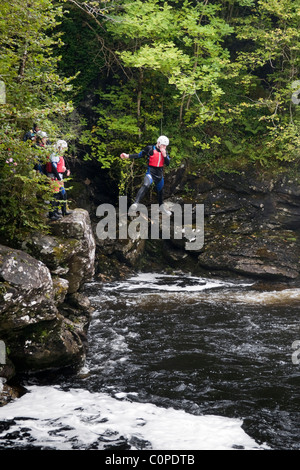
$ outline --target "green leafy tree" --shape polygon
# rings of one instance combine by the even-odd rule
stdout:
[[[279,168],[299,161],[299,107],[292,102],[293,87],[299,76],[300,57],[299,28],[300,24],[299,5],[295,2],[288,0],[261,0],[257,1],[247,0],[230,0],[223,4],[223,14],[234,30],[233,41],[227,43],[231,56],[231,62],[228,68],[228,75],[222,86],[224,92],[219,109],[210,125],[210,131],[218,125],[219,151],[228,168],[232,168],[253,163],[269,167]],[[214,168],[220,164],[220,160],[216,160]]]
[[[299,131],[300,119],[299,108],[292,103],[292,85],[299,78],[300,68],[300,41],[299,37],[300,17],[300,3],[289,0],[280,1],[276,0],[261,0],[252,6],[251,17],[246,17],[237,21],[237,39],[250,41],[255,45],[252,49],[246,52],[241,51],[237,58],[237,63],[242,64],[243,78],[246,87],[259,80],[263,90],[263,94],[252,101],[243,101],[241,105],[248,107],[257,114],[256,127],[263,125],[264,129],[260,154],[255,156],[267,164],[271,160],[280,160],[288,162],[299,160],[300,138]]]
[[[143,145],[153,141],[161,132],[171,136],[172,152],[176,157],[171,161],[178,163],[181,159],[197,155],[197,144],[203,132],[199,124],[200,114],[204,123],[212,117],[223,93],[219,83],[229,62],[229,53],[223,45],[224,38],[234,30],[218,15],[221,6],[202,2],[161,2],[157,0],[150,0],[146,2],[120,2],[116,13],[115,4],[111,14],[111,20],[102,23],[116,48],[115,56],[121,60],[117,75],[112,75],[111,79],[99,93],[100,101],[96,111],[101,115],[93,129],[85,132],[82,141],[87,147],[90,155],[95,156],[105,168],[117,168],[123,179],[125,163],[118,160],[118,154],[126,148],[130,151],[135,151]],[[99,23],[99,18],[103,18],[103,10],[97,10],[96,3],[100,6],[99,2],[93,2],[94,8],[93,13],[89,12]]]
[[[125,0],[113,1],[92,1],[68,0],[67,4],[78,7],[98,40],[90,50],[92,57],[102,56],[101,78],[96,92],[99,102],[94,108],[94,120],[84,133],[81,141],[89,158],[96,158],[115,180],[119,180],[123,191],[131,176],[133,167],[118,159],[125,146],[128,151],[135,151],[152,141],[162,132],[171,138],[172,161],[176,165],[182,160],[190,159],[196,169],[239,171],[241,167],[251,164],[279,167],[283,165],[296,164],[299,160],[299,106],[291,100],[295,84],[299,78],[299,3],[289,0],[222,0],[186,1],[170,0],[163,2],[158,0],[136,1]]]
[[[9,243],[15,243],[36,229],[46,228],[44,216],[46,209],[44,200],[50,197],[48,181],[33,171],[38,151],[23,140],[24,133],[32,127],[34,122],[38,122],[40,127],[47,132],[52,143],[57,136],[61,137],[61,119],[72,110],[72,104],[64,100],[70,88],[70,79],[60,77],[57,72],[57,65],[60,59],[53,51],[61,44],[60,34],[53,34],[63,16],[61,4],[50,0],[26,1],[16,0],[12,2],[3,0],[0,5],[0,78],[6,85],[6,102],[0,105],[0,169],[1,191],[0,197],[1,239]],[[43,159],[45,155],[38,155]]]

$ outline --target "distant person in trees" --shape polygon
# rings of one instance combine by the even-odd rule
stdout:
[[[36,145],[41,147],[45,147],[48,145],[49,145],[48,137],[47,133],[41,130],[39,130],[36,134]]]
[[[131,207],[133,210],[137,210],[138,205],[149,189],[152,183],[155,183],[158,199],[161,211],[171,216],[171,212],[167,210],[163,204],[163,192],[164,182],[163,169],[164,165],[168,166],[170,162],[170,158],[167,152],[167,147],[169,144],[169,139],[165,136],[159,136],[155,145],[149,145],[143,149],[137,154],[129,154],[123,153],[119,156],[123,159],[125,158],[136,159],[145,157],[147,158],[148,166],[142,187],[139,189],[134,202]]]
[[[47,175],[50,179],[51,183],[50,183],[54,193],[54,200],[52,203],[52,209],[49,213],[49,218],[52,220],[56,220],[61,217],[58,211],[59,207],[61,207],[62,215],[65,216],[70,214],[73,212],[67,210],[67,193],[65,189],[63,179],[65,174],[68,177],[70,174],[70,170],[66,168],[64,159],[63,154],[67,150],[68,146],[66,140],[58,140],[54,146],[55,151],[51,154],[48,161],[46,165],[46,169]]]
[[[32,139],[34,142],[34,147],[38,148],[39,149],[41,148],[46,149],[46,148],[48,144],[48,137],[46,132],[39,130],[38,130],[35,135]],[[34,166],[34,170],[35,170],[42,174],[45,174],[45,163],[43,157],[44,156],[37,155],[36,158],[37,162]]]
[[[34,124],[32,129],[25,133],[24,138],[23,136],[23,141],[28,141],[26,140],[35,141],[36,139],[37,134],[40,130],[40,128],[38,124]]]

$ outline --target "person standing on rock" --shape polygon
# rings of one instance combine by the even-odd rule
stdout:
[[[34,139],[32,141],[34,147],[38,149],[40,150],[44,149],[45,151],[49,143],[48,141],[48,137],[47,133],[41,130],[38,130],[35,135]],[[41,174],[45,174],[44,155],[40,154],[35,157],[36,158],[36,162],[33,169]]]
[[[169,141],[168,137],[162,135],[157,140],[156,145],[149,145],[136,154],[129,154],[123,153],[119,156],[123,159],[136,159],[146,157],[148,162],[148,166],[142,187],[139,190],[136,196],[135,201],[131,206],[131,209],[136,210],[138,205],[149,189],[152,183],[155,184],[158,197],[158,201],[162,212],[171,216],[171,212],[166,209],[163,203],[163,192],[164,182],[163,169],[164,165],[169,165],[170,161],[170,157],[167,152],[167,146],[169,145]]]

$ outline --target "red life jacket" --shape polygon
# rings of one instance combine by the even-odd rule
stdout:
[[[149,163],[148,161],[149,166],[160,167],[162,167],[164,164],[164,158],[162,154],[154,146],[153,153],[154,154],[149,157]]]
[[[64,158],[60,156],[59,159],[59,161],[57,163],[57,172],[60,173],[64,173],[66,170],[64,159]],[[47,173],[51,173],[53,172],[52,167],[52,162],[48,160],[46,164],[46,169]]]
[[[64,159],[61,155],[59,161],[57,164],[57,169],[58,173],[64,173],[66,170]]]

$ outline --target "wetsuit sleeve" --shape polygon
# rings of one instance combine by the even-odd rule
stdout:
[[[147,157],[150,155],[150,152],[152,148],[152,146],[147,146],[138,153],[134,154],[129,154],[129,158],[132,159],[136,159],[140,158]]]
[[[23,140],[24,142],[30,139],[31,139],[31,138],[33,134],[33,132],[29,131],[24,135]]]
[[[166,157],[164,157],[164,164],[167,166],[169,166],[170,162],[170,157],[167,153]]]
[[[57,162],[52,162],[52,171],[55,176],[58,180],[61,180],[62,178],[58,172],[57,169]]]

